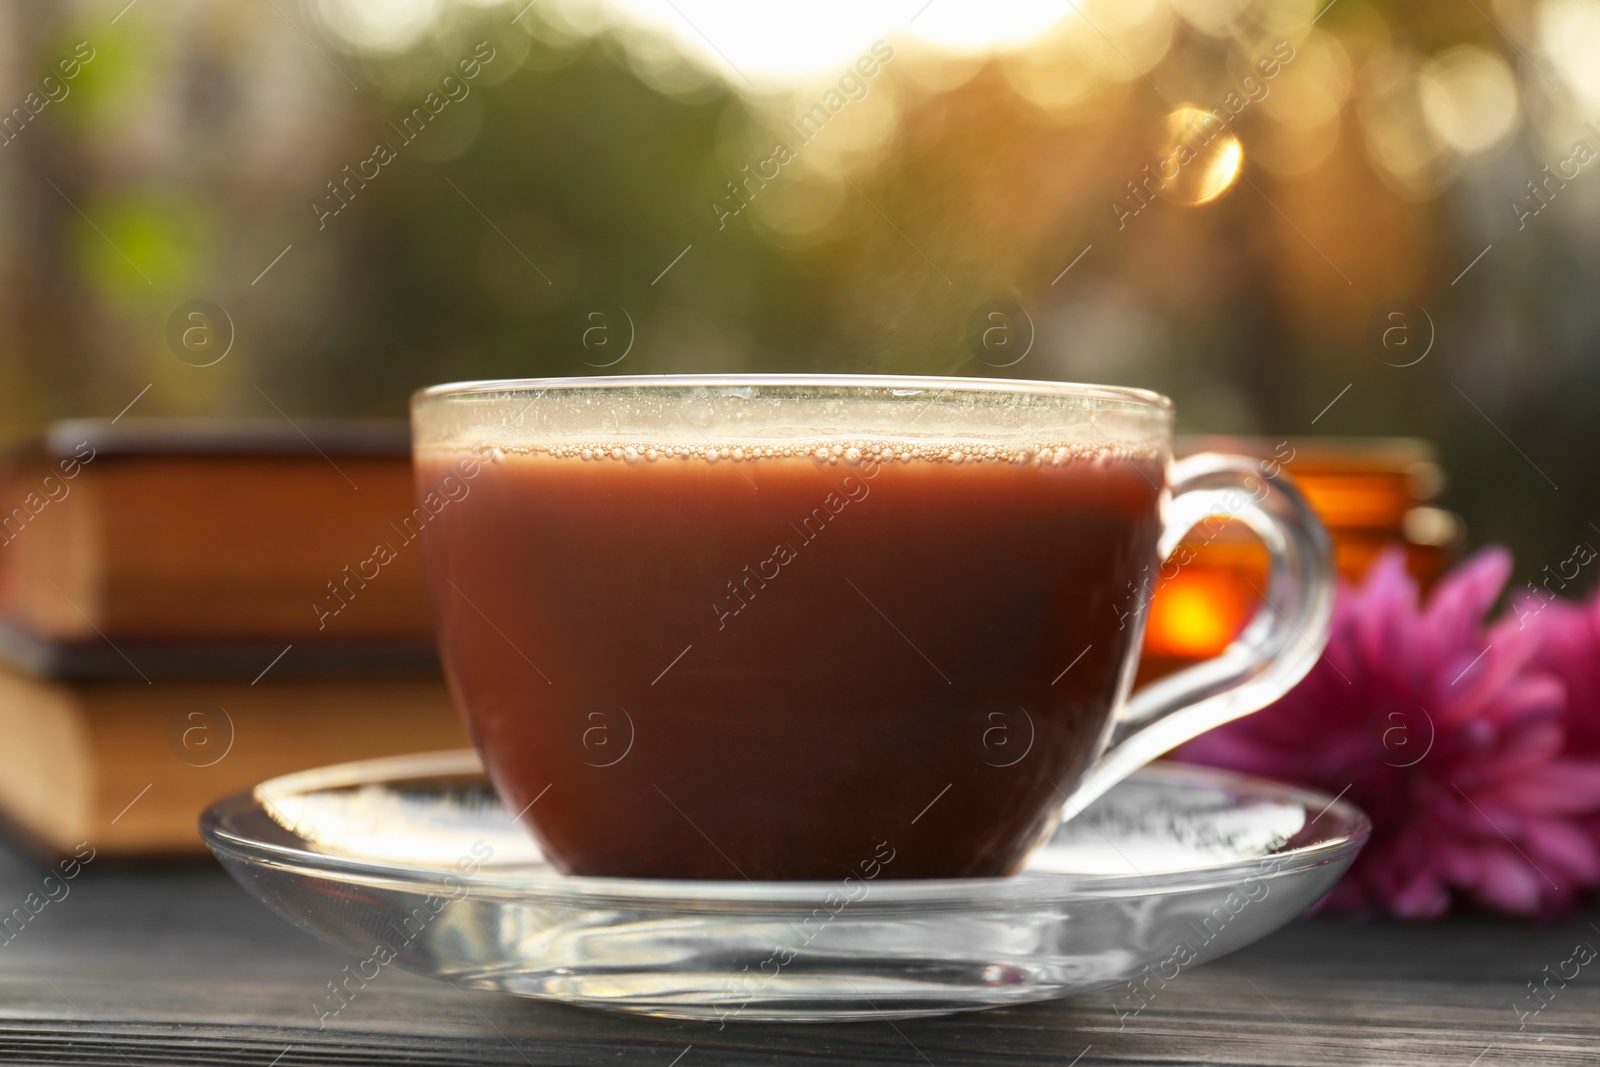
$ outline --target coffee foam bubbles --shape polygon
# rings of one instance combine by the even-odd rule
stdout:
[[[482,461],[499,464],[511,456],[537,457],[584,462],[615,462],[632,464],[698,460],[705,463],[805,459],[828,464],[896,463],[1003,464],[1038,467],[1123,460],[1155,460],[1160,456],[1155,449],[1121,442],[1044,442],[1028,444],[928,439],[901,439],[882,437],[841,437],[820,441],[682,441],[625,439],[590,439],[541,444],[479,444],[452,451],[467,451]]]

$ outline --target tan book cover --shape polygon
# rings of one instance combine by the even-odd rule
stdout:
[[[196,827],[199,815],[212,801],[281,774],[350,760],[461,747],[467,741],[442,681],[436,678],[264,678],[259,681],[172,680],[59,683],[0,670],[0,818],[45,854],[67,854],[85,840],[101,855],[185,854],[204,851]]]

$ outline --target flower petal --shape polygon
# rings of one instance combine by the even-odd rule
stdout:
[[[1540,868],[1550,868],[1548,872],[1555,881],[1570,881],[1591,885],[1600,877],[1600,850],[1589,836],[1568,822],[1548,819],[1532,822],[1525,828],[1527,851]]]
[[[1600,810],[1600,765],[1572,760],[1552,760],[1544,763],[1534,772],[1514,780],[1499,783],[1493,790],[1493,804],[1511,807],[1532,814],[1559,815],[1589,814]]]
[[[1424,871],[1392,895],[1389,901],[1391,913],[1399,917],[1410,919],[1430,919],[1442,916],[1449,907],[1449,895],[1442,882],[1433,873]]]
[[[1501,546],[1490,546],[1473,555],[1439,583],[1429,598],[1420,620],[1424,642],[1437,652],[1449,652],[1468,646],[1482,637],[1483,620],[1504,587],[1512,569],[1511,554]]]
[[[1540,912],[1544,891],[1551,888],[1541,875],[1508,846],[1496,851],[1485,865],[1483,876],[1474,888],[1475,894],[1484,902],[1501,910],[1520,915],[1533,915]]]
[[[1386,663],[1398,654],[1403,654],[1415,629],[1417,594],[1415,584],[1405,570],[1403,556],[1398,549],[1390,548],[1382,553],[1372,567],[1359,591],[1352,594],[1350,629],[1362,665]]]

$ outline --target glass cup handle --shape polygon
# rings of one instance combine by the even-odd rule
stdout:
[[[1223,517],[1244,522],[1266,545],[1271,563],[1264,602],[1242,633],[1218,656],[1150,684],[1131,696],[1115,720],[1107,746],[1068,798],[1062,816],[1070,819],[1118,782],[1153,759],[1204,732],[1255,711],[1278,699],[1300,681],[1320,657],[1329,633],[1335,590],[1330,541],[1321,523],[1297,488],[1280,472],[1247,457],[1208,453],[1180,459],[1171,466],[1171,495],[1157,557],[1166,561],[1190,530],[1208,518]],[[1149,593],[1139,606],[1141,634]]]

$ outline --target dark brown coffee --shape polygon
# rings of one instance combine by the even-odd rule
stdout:
[[[476,475],[462,482],[462,452],[425,452],[419,459],[419,489],[445,501],[424,532],[446,674],[495,785],[561,869],[574,874],[702,879],[834,879],[880,865],[880,877],[991,876],[1010,872],[1026,855],[1100,744],[1133,642],[1141,569],[1154,563],[1163,470],[1155,457],[1097,454],[1080,446],[1000,451],[969,445],[866,440],[811,449],[593,443],[476,453]]]

